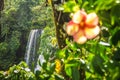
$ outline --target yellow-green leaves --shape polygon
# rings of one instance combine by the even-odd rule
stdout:
[[[65,2],[64,6],[63,4],[64,12],[75,12],[79,10],[79,6],[81,5],[79,5],[74,1],[67,1],[69,2]]]

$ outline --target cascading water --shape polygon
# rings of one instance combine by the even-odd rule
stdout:
[[[33,31],[32,29],[29,35],[28,41],[26,49],[25,57],[25,61],[29,67],[30,69],[34,70],[35,67],[37,62],[37,57],[36,53],[37,53],[36,49],[37,49],[38,42],[37,38],[38,39],[42,31],[43,30],[38,29],[34,29]]]

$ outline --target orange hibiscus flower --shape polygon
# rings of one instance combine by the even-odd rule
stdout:
[[[73,36],[74,41],[80,44],[84,44],[88,39],[92,39],[96,37],[100,32],[100,27],[98,25],[98,20],[99,22],[98,17],[96,14],[96,13],[93,12],[88,14],[84,11],[82,10],[80,10],[78,11],[77,12],[73,14],[72,19],[67,25],[66,27],[66,31],[68,35]]]

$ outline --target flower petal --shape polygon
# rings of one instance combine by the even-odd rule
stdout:
[[[78,31],[73,37],[75,42],[79,43],[80,44],[84,44],[87,40],[86,35],[85,37],[84,33],[82,29],[80,31],[79,29],[79,33]]]
[[[98,15],[97,17],[96,12],[95,14],[94,12],[89,14],[88,13],[87,18],[85,22],[86,26],[91,27],[99,25],[98,24]]]
[[[67,24],[66,29],[67,34],[72,36],[73,35],[77,32],[78,32],[79,28],[79,25],[75,23],[72,21],[71,21]]]
[[[80,10],[78,11],[74,14],[73,15],[72,20],[73,22],[78,24],[83,20],[85,20],[87,15],[86,12],[82,11],[84,10]]]
[[[100,32],[100,27],[98,26],[94,26],[96,27],[85,27],[84,31],[86,36],[88,39],[92,39],[96,37]]]

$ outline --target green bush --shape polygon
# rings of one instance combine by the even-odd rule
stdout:
[[[8,71],[0,71],[0,79],[3,80],[36,80],[35,76],[30,70],[25,62],[22,62],[17,65],[13,65],[15,66],[10,67]]]

